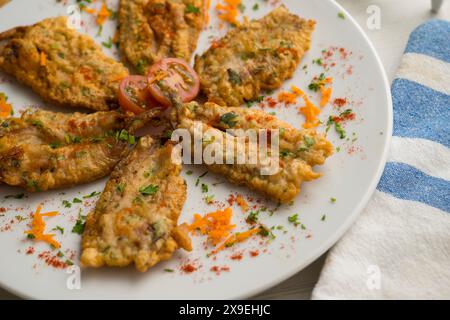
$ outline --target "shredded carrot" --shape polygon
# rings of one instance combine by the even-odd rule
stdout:
[[[220,251],[226,248],[234,245],[234,244],[242,242],[246,240],[252,236],[260,231],[260,228],[254,228],[240,233],[235,233],[230,236],[219,246],[211,252],[211,254],[215,254]]]
[[[234,25],[239,26],[239,21],[237,20],[239,13],[239,6],[241,2],[241,0],[224,0],[222,1],[226,4],[222,4],[218,3],[215,8],[218,12],[218,16],[220,20],[227,22]]]
[[[284,103],[288,105],[291,104],[295,104],[297,101],[297,96],[295,93],[283,92],[285,91],[278,93],[278,101],[282,103]]]
[[[211,4],[211,0],[207,0],[205,4],[205,27],[207,27],[209,23],[209,11]]]
[[[321,86],[320,89],[322,97],[320,103],[320,107],[325,107],[323,106],[327,105],[330,100],[332,92],[332,87],[323,88],[325,87],[323,86]]]
[[[234,224],[231,224],[232,211],[231,208],[227,208],[222,211],[220,210],[206,214],[203,217],[198,214],[194,214],[194,221],[189,227],[190,232],[199,231],[203,235],[208,235],[208,241],[215,245],[219,243],[228,236],[230,232],[235,226]]]
[[[100,10],[97,15],[97,19],[96,21],[99,26],[103,25],[103,24],[111,15],[111,13],[107,6],[105,2],[103,2]]]
[[[245,200],[241,195],[237,195],[236,200],[237,203],[244,213],[245,212],[248,210],[249,206],[247,202]]]
[[[47,57],[46,53],[42,51],[40,54],[40,66],[46,66],[47,58]]]
[[[9,117],[12,113],[12,105],[8,103],[7,104],[7,99],[5,94],[4,93],[0,93],[0,119]]]
[[[120,81],[129,75],[127,74],[122,74],[114,76],[109,79],[110,82],[115,82]]]
[[[189,227],[189,231],[193,232],[198,231],[200,234],[208,236],[207,241],[211,243],[212,245],[217,246],[210,254],[214,254],[237,243],[242,242],[259,232],[260,228],[255,228],[242,232],[237,232],[230,235],[231,231],[237,226],[231,223],[232,212],[231,208],[227,208],[222,211],[220,210],[205,214],[203,217],[198,214],[194,214],[194,222]],[[236,199],[239,205],[239,197],[243,200],[239,195]],[[244,202],[246,204],[245,199]]]
[[[84,7],[83,10],[88,13],[93,15],[96,14],[96,10],[92,8]]]
[[[43,241],[51,245],[56,248],[60,248],[62,246],[53,238],[55,234],[44,234],[45,229],[46,225],[43,219],[45,217],[57,216],[59,213],[55,211],[44,213],[40,213],[42,207],[43,206],[39,205],[36,210],[33,216],[32,229],[23,233],[27,234],[32,235],[34,240],[39,241]]]
[[[149,84],[151,84],[155,82],[159,81],[165,78],[169,75],[167,72],[163,71],[158,71],[154,78],[151,80]]]

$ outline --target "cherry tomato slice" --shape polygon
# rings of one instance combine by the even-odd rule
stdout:
[[[194,99],[199,92],[200,84],[199,78],[196,72],[183,60],[175,58],[164,58],[150,67],[147,77],[149,86],[148,87],[151,94],[157,101],[166,106],[170,106],[171,102],[169,98],[169,93],[173,93],[179,96],[183,102],[188,102]]]
[[[132,113],[139,114],[145,112],[152,108],[159,107],[160,105],[150,94],[147,89],[148,85],[147,78],[143,76],[133,75],[125,78],[120,82],[119,89],[118,100],[120,105],[124,110],[134,112]]]

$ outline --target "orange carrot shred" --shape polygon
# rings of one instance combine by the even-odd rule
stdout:
[[[43,206],[39,205],[36,210],[33,216],[32,226],[31,230],[26,231],[23,233],[27,234],[32,235],[34,240],[39,241],[43,241],[51,245],[55,248],[59,248],[61,247],[60,243],[56,241],[53,237],[56,235],[52,234],[44,234],[46,225],[43,219],[45,217],[57,216],[59,213],[55,211],[44,213],[40,213]]]
[[[9,117],[12,113],[12,106],[11,104],[7,103],[6,95],[4,93],[0,93],[0,119],[6,118]]]
[[[46,66],[47,57],[46,53],[42,51],[40,54],[40,66]]]

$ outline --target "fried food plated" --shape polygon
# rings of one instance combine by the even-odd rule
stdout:
[[[106,56],[101,49],[90,37],[77,33],[74,29],[68,28],[66,17],[59,17],[46,19],[32,26],[19,27],[0,33],[0,70],[12,75],[20,82],[30,87],[46,101],[59,105],[86,108],[94,110],[105,111],[117,106],[117,92],[120,79],[128,74],[128,70],[120,63]]]
[[[170,57],[180,58],[189,61],[196,47],[199,34],[204,24],[205,14],[205,0],[120,0],[119,15],[119,38],[121,51],[129,62],[133,65],[140,74],[145,74],[149,66],[163,58]]]
[[[310,48],[311,35],[315,25],[315,21],[302,19],[288,11],[283,5],[261,19],[245,22],[240,26],[228,32],[223,38],[216,42],[201,56],[196,56],[195,69],[200,77],[202,90],[211,102],[224,106],[238,106],[255,99],[260,95],[261,90],[271,90],[279,88],[285,80],[292,76],[304,54]]]
[[[191,245],[185,225],[177,226],[177,222],[186,197],[186,185],[180,174],[181,166],[171,162],[172,144],[167,144],[160,146],[149,137],[142,137],[132,152],[116,166],[93,212],[88,215],[82,242],[81,264],[86,267],[117,266],[122,267],[134,263],[137,269],[143,272],[160,261],[169,259],[177,248],[181,247],[190,251]]]
[[[323,164],[326,158],[332,154],[333,150],[331,143],[327,141],[324,135],[316,133],[314,129],[299,130],[262,111],[235,107],[222,107],[213,103],[207,103],[201,106],[194,102],[183,105],[178,114],[178,127],[186,129],[193,135],[194,131],[194,121],[200,121],[202,133],[212,130],[214,138],[205,136],[202,141],[203,147],[214,144],[218,144],[224,149],[226,137],[231,138],[234,147],[233,164],[227,164],[225,158],[229,150],[223,152],[223,164],[215,163],[207,164],[208,169],[224,176],[230,181],[239,185],[243,185],[263,193],[272,199],[281,203],[286,203],[293,200],[300,191],[300,186],[303,181],[308,181],[319,178],[321,174],[313,171],[312,166]],[[262,162],[238,164],[237,158],[240,150],[248,153],[252,148],[251,141],[239,139],[224,131],[228,129],[264,129],[271,130],[276,129],[280,130],[279,146],[280,150],[279,169],[274,175],[262,175]],[[255,150],[259,150],[258,144]]]
[[[9,118],[0,122],[0,182],[13,186],[19,186],[31,191],[43,191],[57,188],[68,187],[96,180],[109,174],[120,159],[128,153],[130,137],[126,129],[127,122],[123,114],[114,111],[85,114],[78,113],[68,114],[40,110],[33,112],[25,112],[21,118]]]

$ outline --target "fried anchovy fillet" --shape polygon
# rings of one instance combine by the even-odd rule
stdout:
[[[310,47],[311,35],[314,29],[315,22],[311,20],[304,20],[290,13],[283,5],[261,19],[245,22],[239,27],[229,31],[225,37],[216,42],[201,56],[197,56],[195,60],[195,69],[200,77],[202,89],[210,101],[225,106],[239,106],[247,101],[251,101],[257,98],[262,90],[272,90],[280,87],[286,79],[291,78],[304,54]]]
[[[333,151],[331,143],[327,141],[324,135],[316,133],[314,129],[299,130],[286,123],[279,120],[273,116],[260,111],[236,107],[232,108],[222,107],[213,103],[206,103],[203,107],[194,102],[183,105],[178,114],[178,127],[186,129],[193,135],[195,121],[201,122],[201,131],[206,135],[202,141],[203,147],[219,144],[223,152],[223,164],[213,163],[207,165],[210,170],[225,176],[230,181],[239,185],[243,185],[263,193],[272,199],[281,203],[286,203],[292,201],[300,191],[300,186],[303,181],[308,181],[319,178],[321,174],[313,171],[312,166],[324,163],[325,159],[331,155]],[[266,175],[262,174],[263,165],[260,158],[255,164],[248,163],[238,164],[238,156],[244,153],[249,155],[252,150],[259,150],[259,145],[252,146],[253,141],[241,140],[226,129],[256,130],[261,129],[273,130],[278,129],[280,134],[279,141],[280,150],[279,155],[279,168],[274,174]],[[224,144],[225,139],[231,137],[233,141],[233,164],[226,164],[226,158],[230,151]]]
[[[128,153],[130,139],[126,129],[127,121],[123,114],[113,111],[85,114],[77,113],[67,114],[40,110],[33,112],[25,112],[21,118],[9,118],[0,122],[0,182],[13,186],[20,186],[32,192],[72,186],[96,180],[109,174],[120,159]]]
[[[186,197],[186,184],[180,175],[181,165],[175,164],[171,161],[172,145],[168,143],[161,147],[149,137],[142,137],[133,151],[116,166],[96,206],[95,210],[88,215],[82,241],[81,265],[85,267],[100,267],[104,265],[122,267],[134,263],[138,270],[144,272],[160,261],[169,259],[180,246],[188,251],[192,250],[186,224],[177,226],[179,216]]]
[[[13,75],[20,82],[30,87],[46,101],[59,105],[88,108],[93,110],[106,111],[117,106],[117,95],[119,80],[128,74],[128,70],[120,63],[105,55],[97,44],[90,37],[77,33],[74,29],[68,28],[66,17],[57,17],[43,20],[35,25],[15,28],[0,34],[0,70]]]
[[[165,57],[176,57],[189,61],[196,47],[199,34],[204,24],[205,16],[205,0],[121,0],[119,10],[119,33],[120,49],[126,58],[136,69],[141,74],[145,74],[148,67],[155,62]]]

